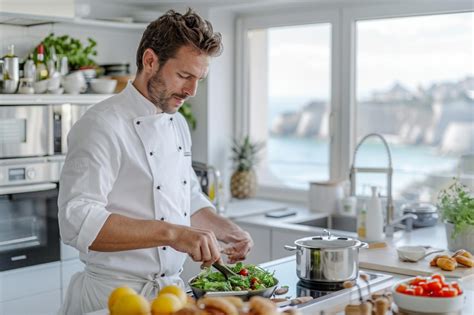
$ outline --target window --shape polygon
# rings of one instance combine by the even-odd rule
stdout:
[[[329,179],[329,125],[331,81],[331,23],[319,23],[305,25],[251,29],[246,34],[249,55],[247,83],[249,103],[249,128],[251,137],[256,140],[265,141],[266,145],[263,159],[259,165],[259,183],[268,186],[282,186],[303,189],[307,189],[309,181]]]
[[[438,191],[454,176],[458,175],[465,181],[473,182],[474,168],[474,90],[473,33],[472,24],[474,13],[463,13],[356,21],[356,137],[358,141],[369,132],[381,133],[388,141],[391,147],[394,167],[393,190],[395,198],[422,200],[435,200]],[[357,166],[381,166],[387,164],[382,145],[378,142],[369,143],[362,146],[358,156]],[[375,175],[358,175],[359,193],[370,192],[365,187],[373,185],[385,188],[385,178]]]

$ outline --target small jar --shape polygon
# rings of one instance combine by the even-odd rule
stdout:
[[[18,94],[34,94],[33,79],[31,78],[21,78],[19,84]]]

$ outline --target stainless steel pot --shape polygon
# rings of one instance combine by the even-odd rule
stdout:
[[[412,221],[413,227],[428,227],[436,225],[438,222],[439,217],[436,206],[430,203],[420,203],[416,202],[414,203],[410,203],[402,205],[403,214],[409,214],[409,213],[417,215],[417,219]]]
[[[296,251],[297,275],[301,280],[311,282],[340,282],[349,281],[357,279],[359,270],[359,248],[367,247],[367,243],[360,242],[359,240],[346,237],[333,236],[325,229],[326,235],[303,238],[295,241],[295,246],[290,246],[286,245],[285,249],[292,251]]]

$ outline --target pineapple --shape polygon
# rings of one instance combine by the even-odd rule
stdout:
[[[250,141],[249,136],[245,136],[241,141],[234,140],[232,148],[232,159],[235,166],[235,170],[231,178],[231,192],[232,196],[239,199],[243,199],[256,196],[257,179],[254,167],[258,161],[257,154],[263,147],[263,143],[254,143]]]

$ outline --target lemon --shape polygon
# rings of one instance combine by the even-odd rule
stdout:
[[[183,307],[182,303],[176,295],[169,293],[163,293],[158,295],[158,297],[152,302],[151,306],[152,314],[155,315],[163,315],[172,313],[178,311]]]
[[[119,287],[113,290],[109,296],[108,303],[109,310],[111,311],[113,306],[117,300],[121,298],[122,296],[132,294],[138,294],[134,290],[128,287],[124,286],[125,287]]]
[[[168,293],[175,295],[181,302],[182,306],[184,306],[187,302],[187,296],[183,289],[176,285],[167,285],[169,286],[165,286],[159,293],[159,295],[163,294]]]
[[[150,303],[142,296],[135,293],[136,294],[131,294],[125,295],[119,298],[115,303],[112,308],[111,313],[113,315],[150,315],[151,313]]]

